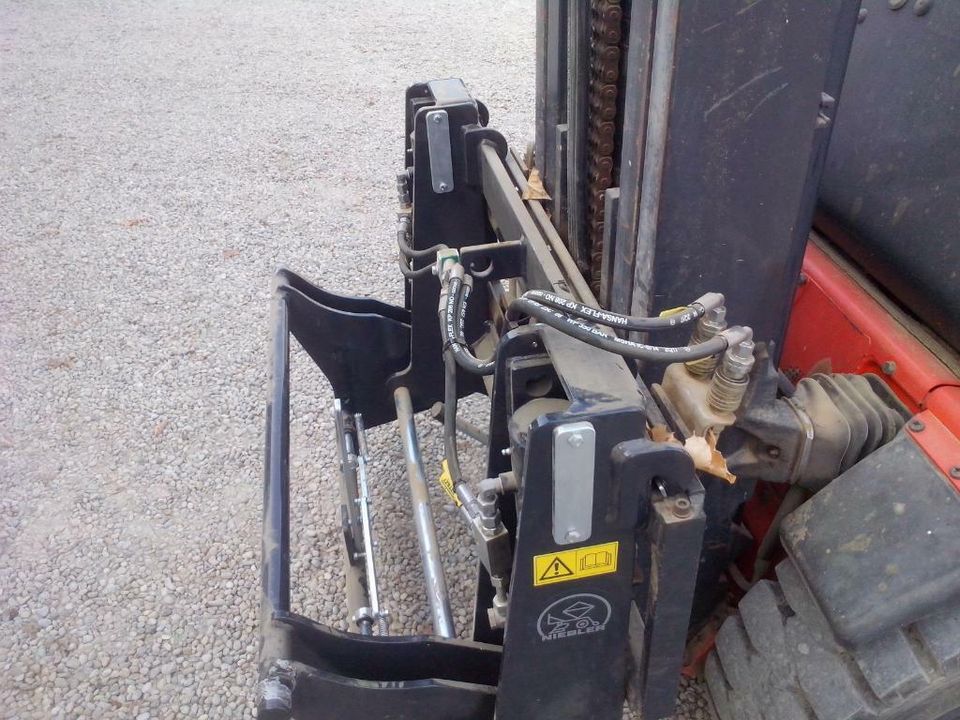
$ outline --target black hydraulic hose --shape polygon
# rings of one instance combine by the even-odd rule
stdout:
[[[466,340],[463,328],[466,320],[466,313],[470,295],[472,291],[472,285],[465,281],[461,281],[458,286],[457,301],[457,314],[455,318],[454,330],[455,334],[454,337],[457,342],[464,347],[469,348],[469,345]],[[493,366],[495,363],[495,357],[491,357],[486,360],[477,360],[486,368],[487,365]]]
[[[452,351],[449,347],[444,353],[444,454],[456,497],[460,500],[465,516],[469,520],[479,515],[480,509],[475,496],[463,479],[462,471],[459,460],[457,441],[457,365]]]
[[[445,305],[447,309],[441,319],[442,334],[445,338],[444,359],[444,416],[443,420],[444,438],[444,450],[447,466],[455,493],[462,505],[468,520],[478,515],[480,511],[475,497],[464,480],[460,463],[457,441],[457,411],[458,405],[457,382],[457,369],[458,365],[456,348],[461,347],[457,341],[446,343],[447,334],[451,332],[454,340],[462,335],[463,312],[457,312],[456,307],[450,308],[451,297],[455,305],[460,299],[461,287],[467,287],[460,279],[455,277],[456,283],[448,284],[447,290],[449,294]],[[453,322],[449,324],[445,321],[449,316]]]
[[[399,218],[397,232],[397,241],[400,252],[406,259],[419,259],[435,255],[438,251],[448,249],[447,245],[440,243],[421,250],[416,250],[409,245],[406,240],[410,227],[411,221],[409,216],[404,215]]]
[[[401,271],[404,276],[409,279],[414,279],[424,277],[432,274],[434,266],[433,264],[428,265],[416,270],[411,269],[407,261],[401,253],[398,257],[398,264]]]
[[[397,242],[400,251],[405,258],[412,259],[417,259],[434,256],[438,251],[448,249],[448,246],[444,244],[437,244],[425,249],[419,250],[413,249],[406,241],[404,237],[405,233],[402,231],[398,231],[397,236]]]
[[[457,395],[456,374],[457,365],[452,352],[449,348],[444,354],[444,449],[449,471],[454,487],[462,481],[462,473],[460,465],[456,437],[456,419],[458,399]]]
[[[723,352],[728,346],[729,342],[725,334],[718,335],[705,342],[693,345],[680,347],[666,347],[652,346],[616,337],[597,327],[553,309],[528,298],[522,297],[511,302],[510,307],[511,316],[521,313],[595,347],[623,356],[647,362],[662,363],[685,362],[709,357]],[[727,334],[737,329],[732,327]]]
[[[660,317],[643,317],[624,315],[596,308],[541,290],[533,290],[525,292],[523,297],[568,315],[591,321],[605,326],[633,331],[652,331],[677,327],[693,321],[704,315],[708,309],[722,305],[724,297],[717,293],[710,293],[691,303],[676,313]]]
[[[465,295],[462,288],[466,287],[461,278],[454,276],[449,279],[446,290],[447,296],[440,315],[441,332],[445,348],[449,348],[453,355],[456,364],[472,374],[483,375],[492,375],[495,370],[495,362],[493,358],[485,360],[480,359],[473,355],[462,333],[462,324],[466,306],[466,297],[470,296],[467,290]]]

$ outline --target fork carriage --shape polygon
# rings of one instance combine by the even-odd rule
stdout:
[[[444,401],[443,341],[437,309],[440,279],[428,270],[405,280],[405,307],[330,293],[288,270],[278,271],[273,299],[270,395],[267,417],[260,712],[260,718],[366,717],[531,718],[620,717],[626,686],[650,718],[672,712],[703,533],[703,489],[689,456],[680,448],[649,440],[647,426],[666,423],[649,391],[624,359],[541,324],[514,326],[504,318],[513,288],[542,289],[596,308],[596,301],[537,201],[525,201],[526,170],[497,132],[485,126],[486,111],[457,80],[415,85],[407,91],[407,168],[398,181],[402,203],[398,231],[414,251],[440,243],[456,248],[459,262],[476,279],[461,327],[470,346],[496,349],[495,370],[488,376],[457,373],[456,397],[482,391],[490,397],[487,468],[475,518],[463,513],[479,557],[472,628],[453,627],[412,415]],[[353,632],[342,632],[290,611],[289,480],[289,351],[291,334],[328,378],[334,391],[345,548],[360,595],[346,611]],[[369,509],[364,429],[397,420],[401,431],[434,631],[430,636],[390,636],[388,612],[380,604]],[[439,112],[447,130],[438,141],[428,128]],[[431,266],[435,257],[414,258],[411,274]],[[438,173],[447,179],[442,193],[432,180]]]

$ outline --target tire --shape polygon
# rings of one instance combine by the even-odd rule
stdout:
[[[738,611],[724,622],[706,666],[706,678],[717,714],[723,720],[955,720],[960,717],[960,603],[913,624],[893,631],[854,651],[840,647],[793,563],[788,559],[777,567],[778,582],[760,581],[741,600]]]

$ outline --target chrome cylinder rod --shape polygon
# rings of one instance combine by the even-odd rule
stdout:
[[[455,633],[448,593],[439,551],[434,522],[430,506],[428,488],[423,470],[412,405],[409,392],[405,387],[399,387],[393,392],[406,464],[416,529],[435,634],[447,638],[455,637]]]

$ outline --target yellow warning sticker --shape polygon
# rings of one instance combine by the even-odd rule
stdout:
[[[460,507],[462,503],[456,494],[452,477],[450,473],[448,464],[445,458],[441,463],[442,470],[438,480],[439,483],[456,507]]]
[[[534,587],[579,579],[616,572],[618,559],[618,542],[602,544],[534,556]]]

